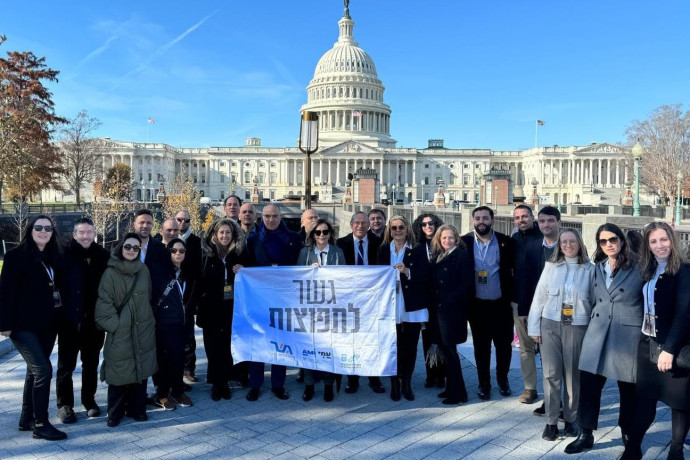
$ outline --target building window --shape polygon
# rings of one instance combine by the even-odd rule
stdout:
[[[251,183],[251,173],[249,171],[245,171],[244,176],[244,182],[247,183]]]
[[[424,179],[424,185],[429,185],[430,179],[428,176],[425,176]]]
[[[225,178],[226,178],[225,174],[221,174],[220,177],[220,181],[221,183],[225,183]]]
[[[463,184],[464,186],[468,186],[470,183],[470,176],[466,174],[464,175],[463,176]]]
[[[429,164],[425,164],[424,166],[427,170],[429,168]]]

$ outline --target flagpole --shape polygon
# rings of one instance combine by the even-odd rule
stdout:
[[[538,129],[539,123],[538,125],[538,120],[535,120],[535,137],[534,146],[535,150],[537,147],[538,133]]]
[[[150,117],[147,117],[146,128],[147,126],[146,135],[146,143],[149,143],[149,129],[150,121],[149,123]]]

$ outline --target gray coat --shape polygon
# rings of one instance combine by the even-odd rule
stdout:
[[[642,288],[644,284],[636,267],[619,271],[607,289],[601,263],[596,264],[595,278],[591,291],[591,297],[595,303],[583,343],[579,366],[581,370],[619,381],[635,383],[637,368],[637,353],[643,319],[643,299]]]

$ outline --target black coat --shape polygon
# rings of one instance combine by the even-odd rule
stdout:
[[[346,260],[346,265],[356,265],[355,251],[354,244],[354,239],[352,233],[351,233],[346,236],[336,240],[336,246],[342,249]],[[381,239],[371,235],[367,235],[368,239],[368,243],[367,256],[369,264],[372,265],[376,264],[378,247],[381,245]]]
[[[538,280],[538,276],[536,282],[529,276],[529,272],[536,270],[538,267],[533,265],[533,258],[528,255],[530,251],[534,251],[536,242],[541,246],[543,240],[543,236],[536,224],[532,228],[526,232],[518,231],[512,235],[514,246],[514,272],[512,301],[518,303],[518,314],[521,316],[528,316],[530,308]],[[543,263],[540,270],[543,269]]]
[[[193,313],[188,307],[194,288],[195,279],[187,280],[185,274],[181,275],[179,282],[179,288],[176,279],[176,271],[169,271],[167,284],[158,302],[154,306],[154,314],[156,321],[156,327],[167,326],[181,326],[189,324],[193,321]],[[180,286],[184,291],[184,296],[180,294]]]
[[[432,264],[432,279],[434,291],[434,315],[430,315],[430,319],[435,317],[437,324],[430,324],[433,342],[447,346],[467,342],[467,313],[475,293],[473,266],[469,252],[459,246],[443,259]]]
[[[555,246],[551,249],[543,247],[543,239],[534,239],[528,242],[525,249],[524,269],[518,275],[517,268],[514,276],[516,284],[513,287],[521,291],[517,294],[518,312],[518,316],[528,316],[536,288],[545,265],[555,250]]]
[[[24,244],[5,253],[3,269],[0,278],[0,331],[31,331],[41,334],[45,333],[50,334],[55,332],[57,315],[50,278],[41,261],[41,254],[36,247],[30,244]],[[63,280],[62,267],[58,264],[53,264],[55,283],[59,289]]]
[[[150,237],[149,240],[144,263],[147,267],[151,277],[152,295],[152,304],[155,305],[159,299],[166,285],[167,274],[172,264],[170,260],[169,254],[162,242]]]
[[[412,281],[415,279],[413,273],[411,281],[405,274],[401,273],[400,276],[400,280],[404,301],[405,312],[408,312],[421,310],[429,306],[416,300],[413,293],[413,288]],[[390,265],[390,261],[391,253],[389,244],[381,244],[378,249],[376,263],[378,265]],[[407,268],[411,268],[413,249],[405,248],[404,250],[403,263]]]
[[[501,288],[501,301],[509,306],[512,296],[513,280],[512,276],[514,264],[514,244],[513,239],[499,232],[494,231],[499,247],[499,273]],[[475,277],[474,272],[474,256],[475,240],[474,231],[460,237],[467,247],[469,252],[472,271],[472,281]]]
[[[75,328],[81,329],[81,325],[85,322],[95,324],[94,315],[96,302],[98,298],[98,289],[102,275],[106,269],[110,258],[108,251],[95,242],[90,245],[88,249],[84,249],[76,240],[71,239],[64,249],[64,277],[60,289],[63,306],[63,319]]]
[[[655,287],[654,298],[656,333],[656,338],[658,343],[663,345],[662,349],[676,357],[682,347],[690,343],[690,264],[683,264],[679,272],[673,276],[664,274],[660,275]]]
[[[427,256],[427,247],[426,242],[421,242],[412,249],[410,256],[403,261],[411,272],[411,279],[406,279],[406,282],[402,283],[406,309],[408,311],[414,311],[426,308],[430,308],[433,302],[433,291],[434,293],[432,270],[432,263]]]

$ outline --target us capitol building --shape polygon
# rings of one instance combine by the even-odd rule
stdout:
[[[374,61],[354,40],[354,23],[346,3],[343,17],[338,21],[339,33],[337,42],[319,60],[307,89],[307,101],[300,110],[317,112],[319,116],[319,150],[312,155],[312,193],[319,193],[319,202],[338,202],[344,197],[349,179],[361,173],[375,174],[379,181],[380,199],[401,200],[405,203],[432,200],[439,184],[443,184],[446,201],[459,200],[479,202],[480,189],[486,194],[481,201],[491,203],[492,186],[479,187],[483,177],[486,185],[493,178],[508,179],[510,197],[539,197],[541,202],[559,204],[575,202],[597,205],[604,195],[618,200],[632,180],[630,148],[605,143],[565,147],[542,147],[519,151],[498,151],[487,149],[445,149],[442,139],[431,139],[424,148],[397,148],[391,133],[391,109],[384,101],[385,88],[377,73]],[[245,199],[257,188],[262,199],[276,199],[304,193],[306,157],[297,147],[263,147],[259,138],[248,138],[242,147],[176,148],[166,144],[108,141],[108,150],[103,159],[103,172],[117,163],[129,164],[133,173],[133,200],[155,201],[157,192],[181,172],[193,178],[197,187],[213,200],[220,200],[233,193]]]

